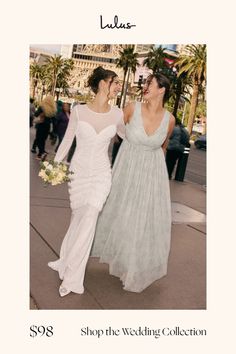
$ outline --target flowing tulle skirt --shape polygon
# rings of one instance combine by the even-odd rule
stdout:
[[[111,192],[98,219],[94,242],[91,255],[95,257],[100,257],[100,262],[108,263],[110,274],[120,277],[126,290],[140,292],[156,280],[166,275],[168,258],[170,247],[171,221],[171,211],[169,183],[163,150],[161,148],[156,150],[146,150],[130,144],[126,139],[122,144],[114,166]]]

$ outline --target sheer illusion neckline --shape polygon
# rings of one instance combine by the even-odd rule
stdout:
[[[113,127],[115,127],[115,124],[111,124],[106,126],[99,131],[96,130],[93,125],[86,121],[82,120],[80,120],[80,123],[84,123],[92,129],[97,136],[101,134],[103,132],[108,128]]]
[[[95,114],[102,114],[102,115],[111,113],[112,107],[113,106],[109,105],[110,107],[109,111],[105,112],[97,112],[88,107],[87,103],[86,105],[85,105],[87,109],[91,112]]]
[[[147,137],[151,137],[154,136],[161,127],[165,118],[167,111],[165,108],[162,118],[158,127],[150,134],[147,133],[144,126],[144,123],[142,111],[142,104],[140,104],[140,115],[142,127],[144,132]]]

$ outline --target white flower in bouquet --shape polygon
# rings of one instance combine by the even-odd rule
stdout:
[[[46,183],[47,179],[47,176],[45,170],[41,169],[39,173],[39,175]]]
[[[66,182],[70,181],[69,175],[73,173],[74,172],[69,171],[68,167],[64,163],[60,163],[53,161],[43,161],[45,162],[41,162],[41,168],[38,175],[41,177],[46,185],[50,184],[53,186]]]
[[[46,166],[46,169],[50,171],[54,170],[53,169],[53,165],[52,164],[48,164],[50,165]]]

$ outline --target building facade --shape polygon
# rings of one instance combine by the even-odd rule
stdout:
[[[119,78],[122,79],[123,74],[123,70],[116,67],[116,60],[119,56],[119,51],[123,49],[126,45],[112,44],[73,44],[70,49],[71,49],[71,57],[74,61],[74,69],[71,75],[70,86],[75,89],[84,94],[88,93],[88,88],[86,87],[88,78],[96,67],[101,66],[106,69],[112,70],[116,72]],[[62,49],[65,51],[65,48]]]
[[[61,45],[60,55],[64,58],[72,58],[74,62],[74,68],[71,73],[69,81],[70,91],[75,94],[88,95],[90,90],[87,87],[88,78],[96,67],[101,66],[106,69],[115,71],[120,79],[123,80],[124,73],[122,68],[118,68],[116,65],[116,61],[119,57],[120,53],[129,44],[70,44],[68,45]],[[135,52],[138,53],[138,61],[140,65],[137,68],[136,72],[131,74],[129,80],[129,90],[132,91],[132,86],[135,90],[140,80],[144,81],[151,72],[146,66],[143,66],[143,62],[152,46],[158,47],[159,46],[166,48],[166,53],[174,59],[177,57],[179,52],[182,53],[185,47],[184,45],[172,44],[135,44]],[[30,53],[30,62],[36,62],[40,65],[45,63],[47,58],[53,55],[48,52],[44,52],[31,48]]]

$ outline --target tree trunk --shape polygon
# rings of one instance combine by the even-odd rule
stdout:
[[[35,81],[35,83],[33,85],[33,91],[32,98],[34,99],[35,98],[35,94],[37,85],[37,81]]]
[[[41,100],[42,102],[43,98],[45,91],[45,86],[43,84],[41,95]]]
[[[141,88],[140,94],[139,101],[142,102],[143,96],[143,88]]]
[[[177,115],[179,103],[181,97],[182,87],[180,79],[177,83],[176,92],[176,97],[174,106],[172,114],[173,114],[176,119],[177,117]]]
[[[56,83],[53,83],[51,94],[54,98],[55,95]]]
[[[194,83],[193,90],[193,92],[191,100],[189,116],[188,121],[187,129],[189,132],[191,134],[194,122],[197,105],[199,89],[199,87],[197,83]]]
[[[123,80],[121,93],[119,105],[118,105],[120,109],[121,105],[122,99],[124,91],[125,80],[126,78],[127,70],[128,69],[124,70],[124,76]]]
[[[129,78],[131,69],[129,67],[128,69],[128,73],[127,78],[126,85],[124,93],[123,98],[122,108],[124,108],[125,104],[127,91],[129,82]]]
[[[52,89],[51,93],[53,97],[55,96],[55,92],[57,81],[57,74],[54,74],[53,81]]]

